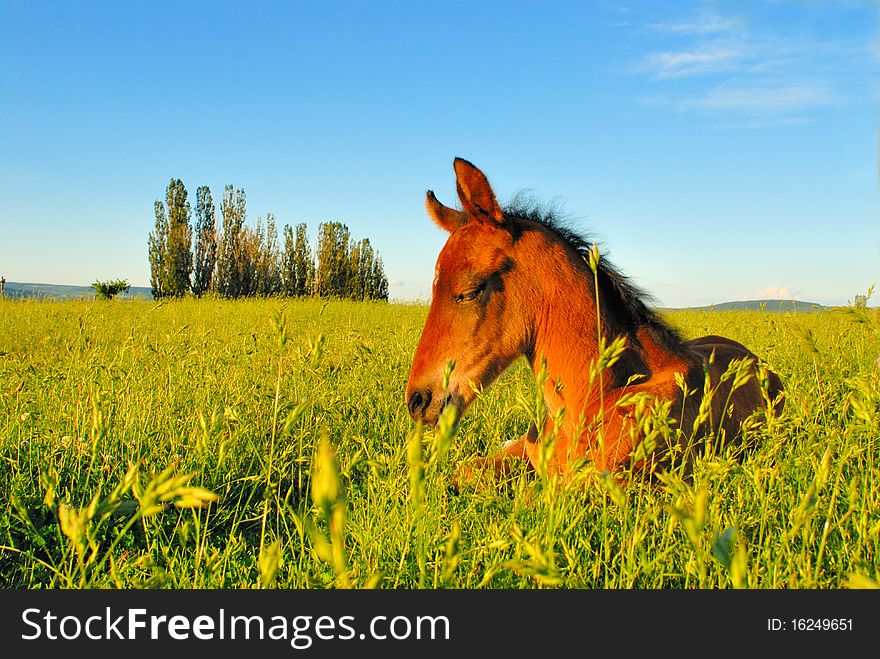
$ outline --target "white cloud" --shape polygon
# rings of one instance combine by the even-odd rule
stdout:
[[[723,126],[755,129],[805,125],[813,121],[812,111],[834,104],[838,99],[837,92],[826,86],[803,82],[785,83],[781,81],[774,85],[770,82],[752,83],[736,81],[717,85],[699,94],[677,97],[667,93],[643,97],[637,100],[647,106],[670,108],[678,112],[700,112],[717,115]]]
[[[824,86],[808,83],[795,83],[774,85],[768,82],[764,84],[725,83],[709,90],[701,96],[685,98],[675,103],[678,110],[695,110],[726,111],[756,113],[784,114],[831,104],[835,99],[834,94]]]
[[[389,287],[396,287],[405,286],[407,282],[400,280],[396,279],[392,279],[388,282]]]
[[[727,18],[710,13],[704,13],[694,19],[663,23],[651,23],[648,27],[658,32],[667,32],[673,34],[715,34],[734,31],[743,27],[742,21],[731,18]]]
[[[706,16],[693,21],[685,21],[674,23],[656,23],[649,25],[650,28],[657,31],[678,34],[708,34],[728,32],[739,26],[736,21],[715,16]]]
[[[660,79],[679,78],[732,69],[741,57],[741,53],[735,49],[716,46],[691,51],[654,53],[648,56],[645,63],[645,68],[655,73],[656,78]]]
[[[749,299],[792,299],[796,294],[787,286],[772,286],[752,292],[748,296]]]
[[[641,70],[654,73],[656,79],[679,78],[734,69],[740,65],[743,59],[748,59],[750,51],[744,47],[748,45],[748,35],[743,26],[739,21],[710,14],[704,14],[695,18],[674,22],[655,23],[648,25],[649,29],[679,41],[683,38],[692,37],[692,46],[680,50],[651,53],[644,58]]]
[[[877,67],[879,49],[874,42],[869,49],[864,42],[853,44],[831,37],[804,37],[783,33],[741,16],[716,14],[704,4],[702,10],[665,21],[642,24],[642,29],[652,31],[648,42],[654,44],[628,72],[644,76],[653,81],[656,93],[641,98],[644,103],[677,111],[716,114],[723,125],[733,120],[738,127],[760,127],[804,124],[815,120],[820,110],[851,97],[857,83],[859,95],[864,96],[866,89],[861,82],[864,70]]]

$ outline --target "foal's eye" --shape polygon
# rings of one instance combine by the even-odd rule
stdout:
[[[485,282],[472,289],[458,295],[455,298],[458,303],[473,301],[484,291],[486,287],[486,283]]]

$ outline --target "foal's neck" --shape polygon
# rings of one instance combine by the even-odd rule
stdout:
[[[652,373],[662,369],[671,356],[653,337],[647,327],[639,326],[637,319],[626,317],[625,306],[613,300],[599,298],[597,311],[595,276],[580,256],[573,258],[569,250],[551,250],[550,260],[556,277],[544,279],[544,289],[540,298],[542,307],[535,315],[533,341],[527,355],[534,373],[538,375],[546,363],[546,379],[544,385],[544,397],[551,415],[563,406],[570,410],[582,410],[599,400],[606,391],[621,388],[632,382],[638,383],[650,378]],[[615,363],[600,374],[595,372],[590,386],[591,368],[595,371],[600,351],[600,335],[606,347],[619,335],[626,335],[626,348]]]

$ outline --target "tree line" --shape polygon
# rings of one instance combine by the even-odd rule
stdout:
[[[319,223],[316,249],[312,250],[307,235],[307,224],[283,225],[280,243],[275,215],[271,213],[258,218],[255,227],[247,226],[246,191],[226,185],[220,204],[222,226],[218,226],[216,209],[210,188],[202,185],[196,191],[194,224],[186,187],[181,180],[172,178],[166,190],[165,201],[157,200],[154,205],[155,227],[147,239],[152,293],[155,298],[212,293],[229,298],[260,296],[293,296],[342,297],[360,300],[388,300],[388,282],[380,255],[373,249],[368,238],[355,241],[346,225],[340,222]]]

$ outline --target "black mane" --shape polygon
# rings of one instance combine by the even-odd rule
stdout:
[[[666,323],[651,306],[654,302],[651,296],[634,284],[602,255],[600,259],[597,274],[600,301],[604,312],[621,324],[631,339],[635,341],[635,332],[642,327],[646,328],[652,337],[662,347],[677,354],[684,350],[683,340],[678,331]],[[586,260],[595,243],[569,227],[557,208],[537,203],[522,195],[517,195],[509,205],[504,208],[504,215],[511,220],[523,220],[538,223],[551,231]]]

